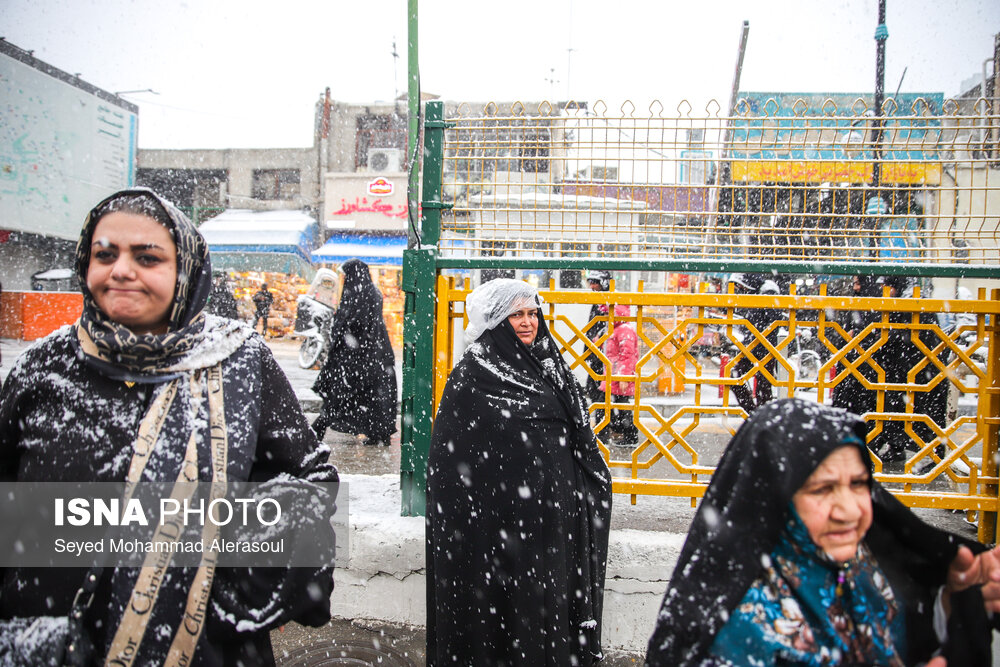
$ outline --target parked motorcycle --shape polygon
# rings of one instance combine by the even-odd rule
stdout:
[[[299,353],[299,363],[302,368],[312,368],[323,364],[330,347],[330,331],[340,295],[340,282],[336,273],[328,269],[319,269],[307,293],[297,299],[297,312],[294,332],[303,338]]]

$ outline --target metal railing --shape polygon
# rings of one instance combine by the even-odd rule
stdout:
[[[445,133],[442,194],[454,207],[442,218],[441,257],[561,258],[586,255],[629,260],[679,259],[906,263],[925,270],[930,266],[1000,267],[1000,202],[995,199],[1000,118],[986,100],[945,103],[940,95],[887,101],[877,117],[861,97],[845,110],[833,99],[741,98],[733,116],[720,116],[714,102],[699,116],[685,102],[671,115],[656,103],[643,112],[627,104],[611,115],[603,105],[488,105],[476,114],[467,106],[456,109]]]
[[[699,115],[685,102],[672,114],[655,104],[642,112],[627,104],[611,115],[603,105],[495,104],[446,110],[441,103],[427,104],[425,131],[421,244],[404,254],[405,312],[402,481],[404,513],[422,514],[427,451],[435,405],[457,355],[455,330],[469,286],[494,275],[516,276],[537,284],[547,299],[556,336],[580,378],[589,373],[588,357],[603,356],[600,342],[588,341],[593,322],[579,308],[595,303],[630,305],[643,350],[635,376],[600,378],[634,383],[635,399],[612,406],[610,393],[591,407],[618,493],[700,496],[714,467],[718,440],[726,441],[746,415],[731,395],[737,386],[766,381],[775,396],[802,396],[829,403],[838,386],[855,380],[874,401],[865,414],[871,446],[902,432],[916,447],[900,465],[877,465],[879,478],[910,505],[980,512],[980,538],[994,536],[998,506],[996,451],[1000,414],[996,338],[1000,299],[1000,279],[1000,120],[987,101],[945,101],[937,95],[887,102],[876,116],[862,100],[790,100],[749,96],[727,117],[712,103]],[[844,276],[917,276],[927,297],[933,282],[945,282],[944,298],[857,298],[844,295]],[[727,293],[724,276],[734,271],[770,272],[788,280],[777,297]],[[623,450],[607,438],[611,408],[630,412],[642,440]],[[882,360],[901,339],[916,356],[902,379],[886,371]],[[618,291],[599,293],[583,290],[582,271],[612,270]],[[846,331],[840,317],[859,308],[881,314],[863,333]],[[781,313],[764,332],[748,327],[746,308],[774,308]],[[962,410],[928,416],[926,397],[945,390]],[[817,360],[804,372],[801,332],[810,330]],[[964,313],[966,324],[951,329],[937,319],[948,319]],[[978,296],[954,299],[958,282]]]

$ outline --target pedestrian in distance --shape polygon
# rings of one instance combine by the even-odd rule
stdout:
[[[225,275],[218,275],[213,280],[213,285],[207,306],[209,312],[220,317],[232,319],[238,319],[238,311],[237,304]]]
[[[339,432],[365,436],[365,444],[389,445],[391,436],[396,430],[398,399],[394,355],[383,315],[383,297],[372,280],[368,265],[356,258],[342,264],[343,287],[340,305],[333,317],[330,333],[330,350],[312,389],[323,399],[320,414],[313,423],[314,432],[322,440],[328,428]]]
[[[273,296],[269,291],[267,283],[262,283],[258,291],[253,294],[252,298],[255,308],[255,317],[253,327],[255,331],[259,322],[262,322],[261,334],[266,340],[267,334],[269,312],[274,300]]]
[[[427,583],[427,665],[454,665],[543,667],[590,666],[601,659],[602,608],[611,505],[611,478],[588,419],[586,398],[547,328],[537,290],[521,280],[497,279],[476,287],[466,301],[465,353],[448,378],[433,427],[428,469],[426,577]]]
[[[337,481],[337,470],[326,462],[329,451],[318,444],[285,377],[261,338],[247,324],[206,314],[205,307],[212,281],[208,244],[185,215],[149,189],[139,188],[120,191],[99,203],[88,215],[77,246],[75,269],[84,297],[80,320],[41,339],[19,357],[0,395],[0,482],[158,482],[176,485],[183,481],[211,482],[212,494],[229,482],[300,484]],[[291,621],[317,626],[329,621],[333,568],[219,568],[204,560],[199,567],[152,567],[147,553],[146,567],[106,567],[85,580],[86,569],[11,567],[0,569],[0,628],[14,627],[11,619],[67,615],[88,584],[93,597],[79,621],[80,645],[93,647],[84,664],[274,665],[269,631]],[[314,516],[299,516],[291,528],[317,540],[329,527],[330,514],[325,509]],[[0,645],[10,647],[12,637],[0,637]]]
[[[781,312],[774,308],[743,308],[739,312],[749,323],[741,327],[743,336],[742,343],[748,350],[739,354],[732,370],[732,376],[741,377],[754,370],[755,363],[749,355],[758,361],[766,358],[771,354],[762,341],[766,340],[772,347],[777,344],[778,330],[774,323],[782,318]],[[773,388],[766,374],[775,375],[777,367],[777,360],[772,355],[755,374],[745,383],[740,383],[732,386],[732,392],[741,408],[749,415],[760,406],[772,400]],[[729,277],[737,293],[776,295],[780,292],[777,283],[761,274],[742,274],[737,273]]]
[[[911,330],[903,327],[912,320],[910,314],[898,311],[889,311],[887,318],[890,327],[885,333],[885,340],[871,356],[884,373],[884,384],[907,385],[910,370],[924,358],[924,354],[911,338]],[[883,462],[894,463],[905,461],[908,451],[916,451],[917,446],[906,430],[907,422],[898,420],[884,420],[877,434],[869,445]],[[882,394],[881,412],[905,414],[907,410],[907,395],[905,391],[885,390]],[[887,276],[881,281],[888,288],[888,298],[899,299],[912,294],[912,281],[906,276]],[[921,396],[921,404],[928,407]],[[877,403],[872,409],[878,409]]]
[[[874,410],[876,396],[875,391],[865,386],[864,382],[877,382],[877,370],[870,362],[864,361],[841,379],[832,391],[832,405],[845,409],[859,416]],[[840,311],[837,322],[843,331],[840,337],[841,348],[846,346],[852,339],[861,334],[871,325],[880,319],[879,313],[871,310],[855,309],[847,311]],[[865,275],[858,275],[853,278],[850,296],[857,298],[874,298],[880,296],[881,288],[875,276]],[[863,352],[873,346],[879,338],[879,331],[873,330],[846,353],[837,370],[838,375],[847,367],[845,362],[856,363]]]
[[[991,664],[988,612],[996,612],[1000,595],[1000,555],[975,542],[927,525],[873,479],[863,422],[850,412],[799,399],[780,399],[760,408],[743,424],[723,454],[694,519],[669,584],[645,658],[648,667],[874,665],[900,667],[912,665],[977,667]]]
[[[605,352],[611,367],[611,376],[635,376],[638,359],[638,337],[634,323],[626,320],[632,314],[628,305],[615,305],[614,310],[614,328],[605,345]],[[615,444],[626,445],[637,445],[639,440],[639,431],[636,425],[636,411],[613,408],[611,417],[609,441]],[[616,404],[628,404],[634,401],[635,383],[629,380],[613,380],[609,383],[602,380],[600,387],[602,392],[609,388],[612,399]]]

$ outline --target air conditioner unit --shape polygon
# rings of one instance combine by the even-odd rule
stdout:
[[[367,165],[370,172],[386,173],[403,171],[402,167],[403,161],[403,153],[402,149],[396,148],[368,148],[368,156]]]

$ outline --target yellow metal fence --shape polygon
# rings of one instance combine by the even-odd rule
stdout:
[[[870,427],[868,441],[872,447],[891,431],[911,443],[905,461],[890,464],[875,456],[876,477],[909,506],[943,508],[978,513],[980,540],[995,540],[999,480],[996,460],[1000,427],[1000,319],[1000,290],[982,290],[970,300],[923,298],[918,288],[912,298],[830,296],[823,284],[816,295],[798,295],[794,284],[785,295],[742,295],[708,292],[704,282],[691,292],[647,292],[640,281],[633,291],[542,290],[551,329],[578,378],[632,383],[635,396],[627,404],[613,403],[609,391],[590,407],[600,446],[614,474],[614,491],[633,496],[648,494],[699,498],[703,494],[722,448],[747,415],[732,396],[734,386],[765,382],[771,385],[774,397],[800,397],[829,404],[839,385],[854,381],[874,402],[864,418]],[[460,348],[468,284],[440,275],[437,280],[434,380],[435,408]],[[612,330],[623,322],[634,323],[641,345],[635,374],[614,375],[602,348]],[[637,442],[615,445],[610,437],[609,416],[611,408],[624,410],[640,432]],[[630,305],[628,317],[604,316],[591,320],[586,314],[591,304]],[[746,319],[747,309],[770,308],[777,316],[760,331]],[[910,352],[901,376],[888,371],[886,359],[897,356],[899,340]],[[874,313],[864,330],[850,332],[843,322],[854,311]],[[599,377],[587,362],[593,354],[601,358],[605,371]],[[947,403],[947,409],[928,410],[930,396]],[[593,332],[600,319],[606,322],[608,331],[595,339]],[[958,325],[940,323],[939,313],[948,313]]]

